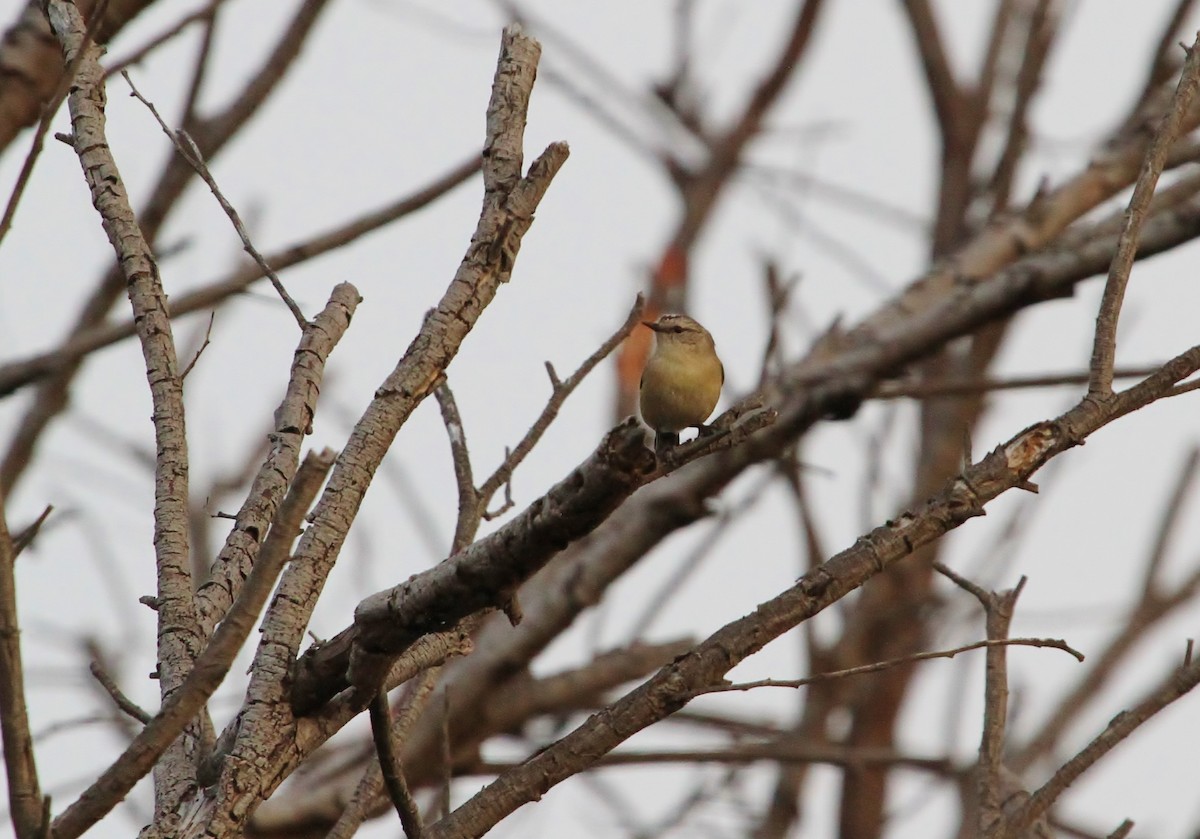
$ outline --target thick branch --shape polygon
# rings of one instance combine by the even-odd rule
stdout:
[[[237,653],[248,636],[297,535],[307,510],[333,460],[333,452],[327,450],[308,456],[280,509],[259,557],[237,600],[180,687],[138,734],[118,759],[69,807],[52,823],[52,835],[57,839],[74,839],[92,826],[126,796],[136,782],[154,768],[161,755],[219,687]]]
[[[83,19],[74,4],[63,0],[50,0],[46,12],[68,63],[78,60],[79,69],[68,101],[72,126],[72,142],[126,284],[145,363],[151,393],[156,446],[154,524],[158,611],[158,675],[164,700],[179,688],[190,670],[202,639],[194,606],[188,555],[188,460],[182,385],[164,294],[154,257],[133,210],[105,136],[105,90],[99,48],[86,40]],[[157,800],[160,805],[189,781],[193,773],[184,744],[167,756],[156,779]]]
[[[485,196],[478,226],[457,273],[439,304],[429,314],[400,362],[377,391],[340,454],[291,565],[264,620],[262,641],[256,654],[246,710],[240,718],[235,742],[218,784],[213,805],[206,809],[208,831],[237,830],[254,806],[273,790],[283,777],[257,769],[266,763],[277,764],[277,743],[294,737],[295,727],[285,687],[308,620],[379,465],[402,425],[436,386],[466,336],[502,284],[510,278],[520,243],[547,188],[569,153],[565,144],[555,142],[522,176],[522,144],[527,108],[541,48],[516,27],[506,28],[488,110],[484,157]]]
[[[1058,418],[1026,429],[955,479],[943,491],[920,506],[879,527],[802,578],[797,585],[760,606],[753,614],[732,622],[612,706],[592,716],[576,730],[496,780],[453,813],[428,829],[428,837],[463,839],[480,835],[521,805],[535,799],[566,778],[590,766],[636,732],[680,709],[697,690],[720,681],[731,668],[773,639],[816,614],[891,565],[983,511],[983,505],[1009,489],[1026,485],[1030,477],[1050,459],[1077,445],[1098,428],[1164,395],[1173,383],[1200,369],[1200,347],[1195,347],[1167,364],[1159,374],[1123,393],[1104,407],[1087,399]]]
[[[305,327],[293,358],[286,391],[274,415],[274,428],[268,436],[271,444],[268,454],[255,476],[234,524],[210,571],[208,579],[197,593],[196,599],[202,630],[207,635],[227,611],[254,563],[268,526],[297,469],[301,442],[310,433],[328,357],[347,329],[361,298],[353,284],[343,283],[335,287],[325,308]]]
[[[654,456],[644,444],[644,431],[631,420],[611,431],[593,454],[561,482],[499,530],[442,563],[393,588],[367,598],[355,609],[355,625],[324,646],[313,646],[297,663],[293,701],[299,715],[313,710],[346,686],[352,647],[359,647],[369,654],[397,656],[422,635],[448,626],[481,609],[500,606],[509,594],[567,544],[596,527],[655,470]]]

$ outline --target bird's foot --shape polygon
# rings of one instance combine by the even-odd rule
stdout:
[[[661,463],[670,460],[674,449],[679,445],[679,434],[672,432],[660,431],[655,433],[655,453],[657,460]]]

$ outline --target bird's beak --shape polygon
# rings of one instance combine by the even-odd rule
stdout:
[[[657,322],[642,321],[642,324],[647,327],[656,332],[661,331],[661,328]]]

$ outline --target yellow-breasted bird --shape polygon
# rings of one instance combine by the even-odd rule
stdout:
[[[715,350],[715,343],[710,333],[691,317],[667,313],[654,322],[642,322],[656,333],[654,347],[643,370],[640,386],[640,410],[644,421],[655,433],[655,452],[661,457],[669,446],[678,445],[680,430],[693,427],[703,430],[705,421],[716,406],[724,380],[723,366]]]

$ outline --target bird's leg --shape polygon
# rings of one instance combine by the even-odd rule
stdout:
[[[679,434],[676,432],[662,431],[655,431],[655,451],[656,457],[660,460],[664,460],[671,450],[679,445]]]

